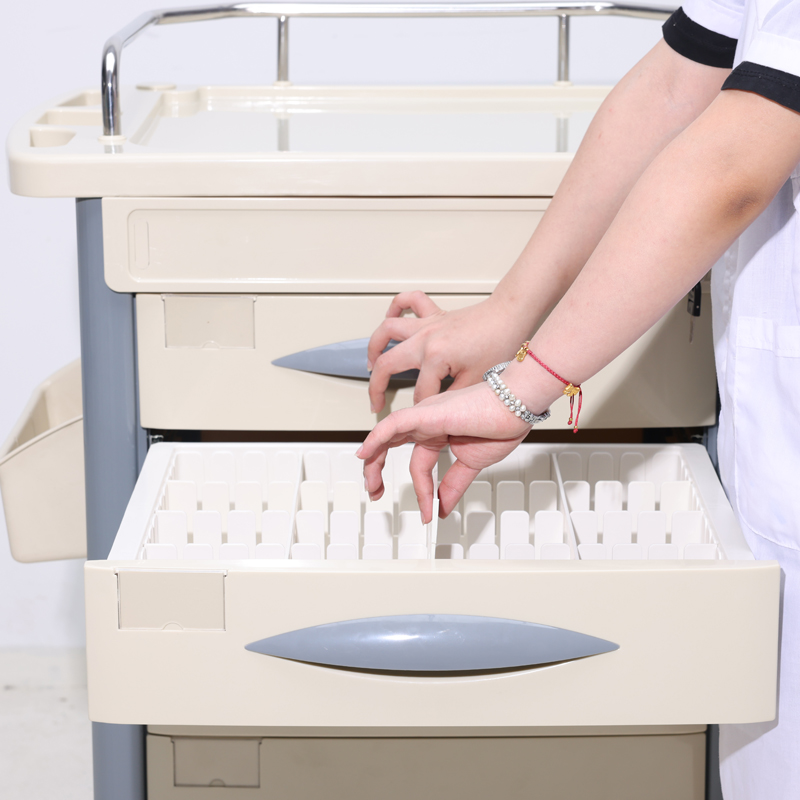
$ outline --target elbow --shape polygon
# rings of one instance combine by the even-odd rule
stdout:
[[[751,223],[769,204],[777,192],[769,187],[765,187],[757,181],[736,181],[731,185],[725,186],[724,190],[720,193],[719,214],[726,223],[742,229]]]

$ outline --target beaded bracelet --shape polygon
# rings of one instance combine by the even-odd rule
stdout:
[[[549,409],[538,415],[527,409],[520,399],[516,398],[499,376],[511,362],[507,361],[497,365],[486,371],[483,376],[483,380],[487,382],[511,413],[518,417],[526,423],[532,425],[544,421],[550,417]]]

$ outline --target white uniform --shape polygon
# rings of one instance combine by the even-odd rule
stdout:
[[[798,800],[800,796],[800,228],[800,166],[767,208],[714,269],[712,281],[713,322],[721,405],[719,452],[721,478],[755,557],[779,560],[784,572],[778,718],[771,723],[720,726],[720,757],[724,800]],[[797,110],[800,94],[800,0],[687,0],[682,9],[694,23],[738,40],[734,65],[749,62],[739,69],[759,84],[758,65],[766,67],[767,97]]]

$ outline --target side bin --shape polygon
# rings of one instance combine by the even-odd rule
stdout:
[[[0,487],[12,555],[19,562],[34,562],[87,557],[81,371],[80,360],[76,360],[53,375],[37,387],[23,413],[0,450]]]

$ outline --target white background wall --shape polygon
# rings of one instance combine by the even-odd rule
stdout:
[[[515,20],[296,20],[291,23],[290,74],[295,83],[548,83],[555,78],[556,20],[547,18]],[[0,441],[5,438],[37,383],[80,354],[73,200],[44,200],[15,197],[7,189],[7,166],[2,162],[4,178],[0,194]],[[35,3],[7,3],[0,26],[0,134],[5,135],[21,114],[61,92],[98,86],[101,49],[105,38],[140,13],[160,5],[152,0],[39,0]],[[275,22],[268,20],[229,20],[163,28],[146,33],[123,55],[122,83],[161,81],[183,83],[254,84],[271,82],[275,77]],[[82,568],[79,562],[24,565],[11,560],[3,521],[0,517],[0,647],[78,646],[83,643]],[[589,18],[572,20],[572,80],[577,83],[614,83],[660,38],[660,23],[633,19]]]

